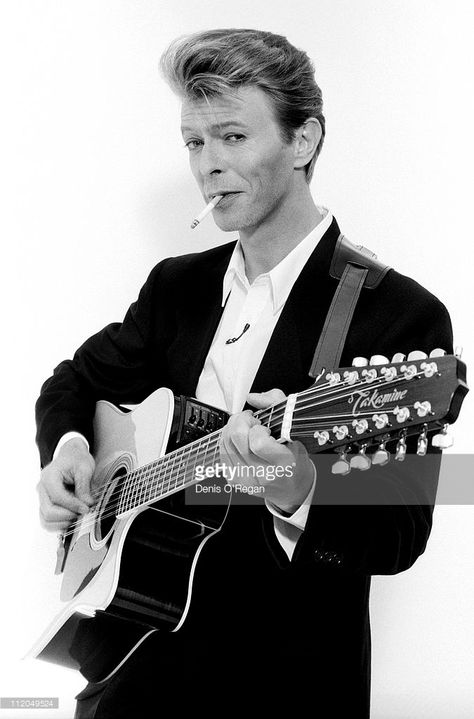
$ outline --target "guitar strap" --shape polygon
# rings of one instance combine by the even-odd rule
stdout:
[[[374,253],[362,246],[356,246],[341,234],[337,241],[331,263],[329,275],[339,281],[325,321],[314,355],[309,374],[313,379],[325,368],[330,369],[338,367],[346,338],[358,299],[362,288],[373,289],[378,286],[390,267],[379,261]]]

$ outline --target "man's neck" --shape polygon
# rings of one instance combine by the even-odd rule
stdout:
[[[280,207],[278,216],[258,228],[239,232],[245,261],[245,269],[247,278],[250,284],[254,281],[257,276],[270,271],[294,249],[316,226],[323,218],[313,200],[308,187],[307,192],[301,194],[297,202],[288,202],[286,207]]]

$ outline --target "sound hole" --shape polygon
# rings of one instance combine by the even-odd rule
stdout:
[[[100,503],[98,519],[96,523],[96,539],[99,541],[105,537],[110,531],[114,525],[119,508],[119,503],[123,486],[123,482],[122,478],[126,475],[126,467],[121,467],[114,475],[108,484],[107,488]]]

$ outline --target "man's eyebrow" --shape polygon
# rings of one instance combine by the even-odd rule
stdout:
[[[245,124],[237,120],[228,120],[221,123],[215,123],[208,128],[212,131],[219,130],[231,126],[243,128],[247,126]],[[183,133],[187,131],[193,131],[194,128],[186,125],[181,125],[181,132]]]

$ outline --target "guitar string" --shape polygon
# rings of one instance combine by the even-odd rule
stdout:
[[[169,476],[163,478],[161,489],[166,485],[166,490],[160,492],[159,495],[150,500],[146,500],[141,506],[145,506],[145,504],[159,501],[169,496],[175,491],[180,491],[189,487],[199,482],[199,478],[188,482],[189,477],[195,475],[195,467],[191,470],[186,469],[184,476],[184,481],[178,485],[177,480],[179,477],[179,472],[175,477]],[[117,516],[116,509],[121,505],[121,498],[115,505],[113,511],[106,505],[109,511],[100,516],[100,520],[113,516]],[[74,520],[68,528],[69,529],[62,533],[63,537],[68,535],[74,533],[76,527],[80,525],[82,520]],[[82,528],[85,529],[96,524],[97,518],[95,515],[88,521],[82,523]],[[138,486],[132,487],[130,499],[135,499],[134,494],[138,494]],[[125,514],[132,509],[138,508],[132,506],[117,514]],[[212,448],[215,450],[219,447],[219,443],[215,443]],[[204,460],[209,450],[209,448],[200,454],[204,454]],[[174,481],[175,485],[172,492],[170,488]],[[154,483],[160,485],[159,481]],[[95,512],[95,509],[90,511]],[[149,490],[150,486],[146,488]]]
[[[172,467],[171,475],[170,473],[167,478],[162,478],[158,477],[158,481],[154,482],[155,486],[160,486],[160,494],[156,496],[141,502],[136,506],[144,506],[148,503],[154,503],[176,491],[181,490],[201,480],[189,481],[190,475],[195,474],[196,461],[199,457],[194,457],[194,466],[191,468],[186,467],[183,478],[178,486],[178,482],[181,466],[176,468]],[[138,496],[143,497],[151,494],[151,491],[154,487],[153,482],[141,487],[137,485],[131,488],[130,499],[135,500]],[[217,442],[208,442],[208,445],[200,452],[198,456],[204,454],[203,458],[205,463],[209,451],[214,451],[214,459],[216,454]],[[115,505],[106,506],[109,511],[101,515],[101,520],[116,514],[116,509],[122,502],[122,496]],[[148,470],[144,475],[137,478],[142,482],[145,478],[148,482],[147,474],[151,474]],[[304,436],[309,434],[299,431],[294,433],[294,436]],[[117,514],[119,514],[137,508],[132,506]],[[309,435],[313,433],[315,425],[311,423]],[[359,415],[364,414],[368,416],[372,415],[374,411],[368,411]],[[328,418],[333,422],[335,417],[340,417],[344,415],[337,415]],[[325,422],[320,426],[326,427],[329,422]],[[348,442],[353,441],[353,438],[346,437]],[[353,418],[353,414],[349,414],[348,417]],[[173,492],[169,492],[170,487],[172,487]],[[84,523],[83,527],[88,525],[88,523]],[[95,519],[90,524],[95,524]],[[170,468],[164,467],[165,471]],[[384,427],[379,430],[388,429]],[[173,476],[175,469],[177,473]],[[412,407],[412,405],[407,405],[407,407]],[[113,491],[117,491],[115,486]],[[299,430],[305,429],[300,427]],[[383,435],[383,431],[379,433]]]
[[[298,398],[295,404],[295,409],[308,409],[320,406],[325,402],[312,403],[307,401],[313,399],[318,396],[327,397],[326,403],[338,399],[343,399],[351,396],[358,387],[366,387],[370,384],[371,388],[375,389],[382,386],[386,387],[406,380],[405,377],[398,376],[389,381],[384,378],[378,378],[370,382],[364,381],[350,385],[333,385],[327,383],[322,387],[311,387],[298,393]],[[258,419],[263,420],[262,425],[269,418],[274,421],[277,421],[284,416],[287,404],[286,400],[276,404],[271,407],[260,410],[254,414]],[[176,456],[181,453],[183,456],[192,451],[191,445],[185,445],[185,446],[171,452],[155,461],[149,465],[144,465],[143,468],[158,464],[166,457]],[[203,442],[214,433],[211,433],[197,441]],[[323,393],[323,390],[329,387],[333,391]],[[122,478],[124,482],[128,480],[129,473]],[[304,421],[304,418],[294,418],[294,421]],[[132,472],[138,472],[142,468],[137,468]],[[421,376],[423,371],[412,377]],[[98,497],[102,492],[101,488],[97,493]]]
[[[168,471],[171,457],[174,453],[170,453],[149,465],[145,465],[141,468],[134,470],[121,478],[121,482],[117,482],[114,491],[116,491],[120,484],[124,483],[129,480],[138,480],[141,482],[145,479],[148,481],[150,473],[153,473],[160,461],[160,459],[163,466],[166,461],[166,466],[162,468]],[[182,464],[182,459],[184,458],[185,452],[184,452],[176,469],[173,465],[171,472],[167,481],[170,486],[173,482],[177,487],[177,481]],[[339,419],[346,417],[353,418],[353,414],[349,414],[345,415],[332,415],[326,418],[324,417],[319,417],[319,422],[324,420],[324,424],[327,424],[329,420]],[[208,442],[204,449],[205,457],[210,448],[215,449],[216,445],[215,444],[211,445],[210,439],[213,434],[210,434],[200,440],[200,443]],[[143,490],[137,486],[131,486],[129,493],[131,499],[135,499],[137,494]],[[398,382],[402,380],[402,378],[398,377],[389,382],[384,379],[380,384],[386,386],[390,384]],[[163,494],[163,488],[164,484],[161,480],[161,476],[158,476],[158,481],[155,481],[155,486],[160,486],[160,494]],[[149,483],[146,488],[149,494],[154,488],[153,483]],[[343,387],[339,385],[335,390],[344,391],[348,389],[347,385]],[[258,412],[262,415],[269,412],[273,408],[268,408],[265,410]],[[198,445],[197,451],[197,455],[194,459],[195,463],[197,458],[202,451]],[[298,418],[298,422],[307,422],[310,418]],[[365,414],[369,416],[374,414],[373,410],[367,412],[358,414],[360,415]],[[103,487],[97,492],[97,496],[103,495]],[[122,501],[122,497],[121,496],[114,508],[118,507]],[[369,384],[373,387],[379,384],[375,380]],[[304,436],[305,432],[299,432],[297,436]],[[306,394],[311,393],[311,388],[308,390],[304,391]],[[354,392],[350,391],[346,396],[350,396]],[[187,453],[191,458],[192,450]],[[301,426],[296,429],[304,429],[304,425]],[[324,403],[318,403],[313,406],[318,406]],[[179,449],[185,450],[188,445]],[[312,425],[313,432],[316,426]],[[354,385],[350,385],[351,391]],[[156,501],[160,498],[158,497],[153,501]],[[105,514],[101,516],[105,519]],[[408,405],[408,407],[412,407],[412,405]],[[218,439],[218,437],[214,437],[214,439]],[[173,460],[177,459],[173,456]],[[284,404],[286,405],[286,400]]]
[[[107,518],[112,516],[116,517],[121,514],[123,515],[130,511],[159,501],[170,496],[175,492],[184,490],[201,481],[195,477],[195,468],[189,468],[187,467],[179,484],[177,481],[179,474],[176,477],[170,476],[162,480],[160,488],[160,494],[144,501],[142,501],[137,505],[126,508],[121,512],[116,512],[117,507],[121,504],[121,500],[118,501],[113,509],[106,504],[108,511],[98,517],[96,514],[89,520],[82,523],[82,529],[87,529],[91,526],[94,526],[98,520],[102,521]],[[150,485],[138,488],[136,486],[132,491],[131,498],[135,500],[139,496],[143,499],[150,491]],[[219,446],[215,444],[205,450],[201,454],[205,464],[209,450],[216,450]],[[75,523],[79,526],[80,522],[73,523],[67,531],[63,532],[63,536],[67,536],[75,531],[73,527]],[[312,433],[312,429],[308,434],[301,431],[296,432],[293,436],[310,436]],[[327,423],[320,425],[326,427]],[[216,455],[214,452],[214,459]]]
[[[340,399],[351,396],[357,387],[370,385],[374,390],[380,386],[386,387],[404,380],[404,377],[396,377],[389,381],[379,378],[379,381],[373,380],[369,383],[365,381],[351,385],[329,385],[331,391],[324,393],[318,388],[311,387],[298,394],[298,399],[295,404],[295,409],[316,407],[324,404],[324,402],[308,403],[307,400],[319,395],[326,398],[326,403],[332,400],[336,397]],[[187,455],[192,454],[193,450],[192,445],[186,445],[176,450],[141,468],[137,468],[130,473],[127,473],[122,479],[123,484],[130,478],[130,474],[138,473],[142,470],[152,470],[157,469],[159,464],[164,462],[165,458],[174,459],[182,459]],[[279,418],[284,416],[286,405],[286,400],[264,410],[260,410],[256,413],[257,419],[264,419],[263,423],[268,419],[278,422]],[[200,439],[199,443],[206,441],[214,433],[212,433]],[[101,487],[96,493],[94,498],[99,497],[103,491]],[[275,413],[275,408],[281,406],[281,411],[279,408]],[[299,399],[303,394],[303,400]],[[199,451],[199,445],[196,449]]]

